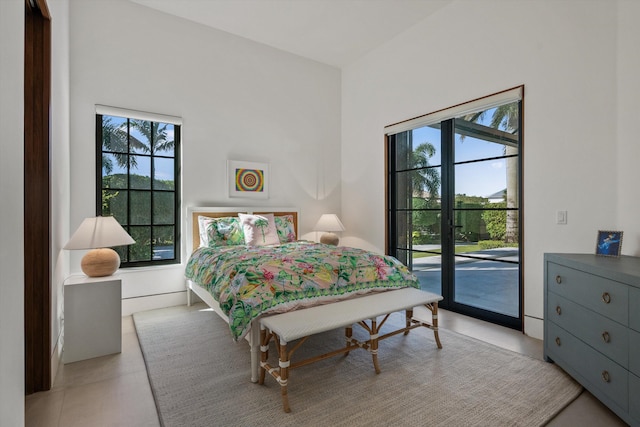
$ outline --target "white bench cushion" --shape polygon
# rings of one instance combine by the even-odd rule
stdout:
[[[412,288],[399,289],[370,294],[346,300],[265,317],[260,320],[261,324],[279,336],[282,341],[287,342],[307,336],[351,325],[360,321],[442,300],[442,296],[433,293]]]

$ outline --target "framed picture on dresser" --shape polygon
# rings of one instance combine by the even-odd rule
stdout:
[[[605,256],[617,257],[620,255],[623,235],[623,231],[617,231],[599,230],[597,236],[596,251],[596,255]]]

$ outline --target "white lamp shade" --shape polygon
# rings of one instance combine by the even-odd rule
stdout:
[[[345,230],[344,226],[336,214],[323,214],[318,221],[314,229],[316,231],[326,231],[330,232],[339,231],[343,231]]]
[[[104,217],[100,217],[86,218],[72,236],[63,249],[73,250],[78,249],[91,249],[113,247],[134,244],[135,242],[113,216]]]

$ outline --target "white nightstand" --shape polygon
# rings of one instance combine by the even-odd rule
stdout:
[[[121,331],[122,325],[121,279],[114,276],[92,278],[85,276],[72,276],[64,281],[64,337],[63,358],[64,364],[96,357],[121,352],[122,335]]]

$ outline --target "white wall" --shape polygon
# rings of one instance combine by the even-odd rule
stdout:
[[[632,125],[638,116],[637,98],[638,52],[633,46],[640,36],[640,30],[633,23],[638,17],[638,6],[630,2],[592,1],[516,1],[486,0],[481,2],[461,0],[441,9],[435,14],[343,70],[342,165],[342,215],[348,235],[342,242],[384,250],[384,126],[451,106],[521,84],[525,84],[524,149],[524,212],[525,332],[541,338],[543,310],[543,252],[594,252],[597,229],[625,229],[624,254],[637,253],[640,228],[637,217],[638,148]],[[555,210],[568,210],[568,225],[555,225]]]
[[[0,130],[0,201],[0,234],[2,238],[0,244],[0,408],[0,426],[24,426],[24,302],[23,189],[23,124],[24,98],[23,94],[24,52],[24,0],[1,0],[0,5]]]
[[[52,19],[51,24],[51,119],[51,263],[52,269],[51,288],[51,364],[52,384],[56,374],[63,346],[62,341],[64,304],[63,299],[63,281],[69,274],[69,253],[61,249],[66,243],[69,237],[70,195],[69,191],[70,181],[70,139],[69,92],[70,88],[69,75],[69,0],[47,0]]]
[[[640,2],[632,0],[620,1],[618,6],[617,59],[617,121],[618,165],[617,163],[618,179],[617,185],[619,229],[624,231],[623,240],[623,253],[640,257],[640,238],[639,227],[640,200],[638,186],[640,179],[640,169],[638,165],[640,158],[640,142],[636,125],[640,118],[640,104],[638,100],[640,96],[640,51],[637,46],[640,35],[638,24],[640,17]]]
[[[301,210],[301,234],[309,239],[316,236],[310,231],[320,215],[328,210],[340,213],[340,70],[159,12],[127,1],[91,2],[72,0],[70,4],[71,52],[71,230],[75,229],[84,217],[95,215],[95,103],[183,117],[183,212],[190,205],[240,205],[295,206]],[[183,291],[183,266],[137,270],[121,270],[125,312],[141,307],[152,308],[148,299],[132,305],[133,298],[157,294],[166,294],[153,299],[161,305],[184,302],[184,293],[176,300],[171,293]],[[270,199],[263,201],[228,198],[226,187],[226,159],[269,162],[271,166]],[[82,253],[72,252],[71,271],[78,271]]]

